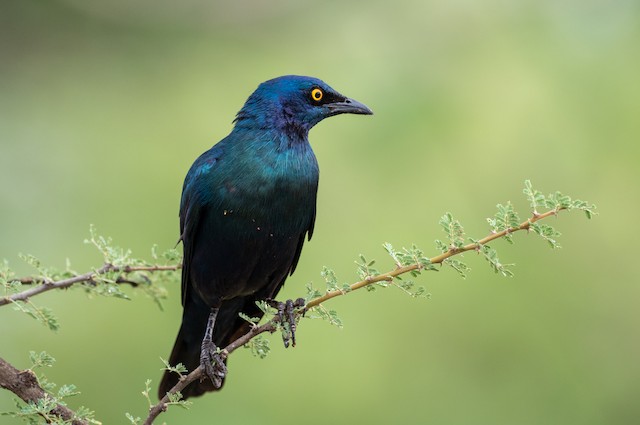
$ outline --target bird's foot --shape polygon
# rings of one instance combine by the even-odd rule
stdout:
[[[296,331],[296,319],[295,312],[296,308],[300,308],[305,306],[305,301],[303,298],[299,298],[294,301],[290,299],[284,302],[280,302],[270,299],[266,302],[273,308],[277,309],[277,313],[276,315],[281,325],[283,342],[286,349],[291,341],[291,345],[295,347],[296,343],[295,333]]]
[[[211,380],[216,389],[220,388],[227,373],[227,368],[224,361],[225,357],[225,352],[219,350],[217,346],[210,340],[204,340],[202,344],[200,359],[201,365],[203,366],[205,375],[201,378],[205,380],[205,376]]]

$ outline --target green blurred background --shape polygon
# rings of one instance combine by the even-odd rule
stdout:
[[[552,223],[563,233],[561,250],[552,251],[537,237],[518,234],[515,245],[495,243],[503,262],[516,263],[514,279],[495,276],[480,257],[466,255],[473,273],[464,281],[450,270],[423,276],[432,300],[413,300],[396,290],[358,293],[330,302],[346,323],[343,330],[315,320],[301,324],[298,347],[284,351],[277,336],[272,337],[272,355],[261,361],[243,350],[230,358],[230,375],[224,391],[194,400],[192,410],[172,409],[158,420],[174,424],[227,423],[294,424],[354,423],[515,424],[637,424],[640,420],[640,315],[635,220],[640,209],[639,185],[640,87],[640,3],[626,0],[526,1],[239,1],[223,3],[202,1],[4,0],[0,5],[0,253],[21,275],[31,272],[16,255],[30,252],[47,264],[63,267],[67,257],[80,272],[100,264],[100,255],[82,242],[90,225],[147,259],[151,245],[170,248],[178,238],[177,212],[182,180],[194,158],[229,132],[234,115],[259,82],[283,74],[314,75],[373,108],[374,117],[343,116],[321,123],[310,135],[322,169],[316,232],[281,297],[299,297],[306,282],[323,283],[319,273],[323,265],[334,267],[341,281],[355,281],[354,260],[360,252],[379,260],[379,269],[391,268],[380,245],[387,240],[399,247],[415,243],[434,254],[433,240],[443,236],[436,222],[448,210],[461,220],[470,236],[484,236],[496,203],[512,200],[524,216],[528,206],[521,193],[525,178],[545,193],[557,190],[597,203],[601,215],[588,222],[581,213],[564,214]],[[154,393],[160,376],[160,356],[167,358],[180,321],[179,287],[171,287],[164,313],[140,293],[130,291],[133,301],[88,298],[80,291],[48,293],[33,300],[54,310],[63,325],[57,334],[7,307],[0,311],[0,355],[18,367],[28,367],[28,350],[47,350],[58,362],[47,374],[54,383],[75,383],[83,393],[71,400],[71,407],[89,406],[105,424],[126,423],[124,412],[145,417],[144,381],[151,377]],[[13,409],[13,394],[0,391],[0,412]],[[14,418],[0,417],[2,424],[19,423]]]

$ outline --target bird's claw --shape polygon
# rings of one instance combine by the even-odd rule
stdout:
[[[284,302],[280,302],[273,300],[267,300],[268,305],[277,310],[276,316],[282,327],[282,339],[286,349],[291,341],[291,345],[295,347],[296,343],[295,333],[296,331],[296,324],[295,309],[300,308],[305,306],[305,301],[302,297],[295,300],[296,301],[289,299]]]
[[[202,366],[203,366],[205,375],[202,378],[208,377],[212,382],[216,389],[220,388],[227,373],[227,368],[224,359],[224,355],[212,341],[203,341],[202,346],[200,360]]]

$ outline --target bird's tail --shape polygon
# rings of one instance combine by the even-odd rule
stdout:
[[[185,303],[182,323],[169,359],[169,365],[174,366],[181,362],[190,373],[199,366],[202,340],[204,335],[210,309],[197,295],[193,294]],[[223,302],[217,317],[214,328],[213,339],[214,343],[222,349],[238,337],[249,331],[250,324],[238,316],[241,311],[253,318],[262,316],[262,312],[255,304],[253,297],[239,297],[232,300]],[[215,391],[221,388],[215,388],[211,380],[205,378],[204,380],[191,383],[181,391],[184,399],[199,396],[209,391]],[[160,399],[179,382],[179,374],[165,371],[159,387],[158,395]]]

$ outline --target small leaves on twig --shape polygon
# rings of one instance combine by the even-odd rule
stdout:
[[[445,264],[453,268],[463,279],[467,277],[467,274],[471,269],[467,264],[459,260],[451,258],[448,258],[443,261],[443,264]]]
[[[359,261],[355,261],[355,264],[358,266],[357,269],[358,276],[363,280],[369,280],[379,275],[379,271],[373,267],[375,260],[368,261],[364,256],[365,255],[359,254]]]
[[[58,386],[49,380],[42,374],[36,374],[35,371],[44,367],[52,367],[55,363],[55,358],[43,351],[39,353],[32,351],[28,354],[32,366],[25,371],[17,371],[3,362],[4,372],[9,374],[16,373],[20,375],[27,373],[36,379],[21,380],[20,385],[28,386],[29,398],[18,391],[13,391],[24,399],[24,404],[18,406],[16,411],[6,412],[1,412],[0,415],[10,416],[20,418],[31,424],[42,423],[43,418],[46,423],[65,425],[70,424],[81,424],[102,425],[94,417],[94,412],[84,407],[72,411],[66,407],[68,398],[80,394],[75,385],[69,384]],[[36,400],[32,399],[34,393],[40,394]]]
[[[480,251],[488,262],[495,273],[498,273],[505,277],[512,277],[513,273],[508,268],[515,265],[513,264],[505,264],[501,263],[498,257],[496,250],[485,244],[482,244],[480,250]]]
[[[52,310],[38,306],[30,299],[36,295],[50,290],[68,288],[72,286],[82,286],[89,296],[105,296],[129,300],[128,294],[122,290],[122,285],[128,285],[139,288],[162,309],[162,302],[167,296],[165,285],[178,280],[176,271],[180,268],[178,251],[172,249],[161,254],[157,254],[157,247],[152,249],[153,260],[164,259],[165,265],[152,264],[132,257],[130,250],[124,250],[112,245],[111,239],[97,235],[95,227],[90,227],[90,239],[84,241],[96,247],[102,254],[105,262],[102,267],[80,275],[71,269],[70,263],[67,259],[65,271],[60,272],[52,268],[44,267],[38,259],[30,255],[23,255],[19,257],[36,270],[36,275],[17,279],[6,260],[0,263],[0,288],[4,288],[4,297],[0,299],[0,305],[13,304],[15,309],[32,317],[52,330],[57,330],[60,326]],[[151,276],[153,272],[155,281],[152,285]],[[26,284],[30,287],[25,289]]]
[[[248,343],[244,345],[244,348],[249,349],[252,355],[261,359],[265,359],[270,352],[270,341],[262,335],[259,335],[248,341]]]
[[[510,201],[505,205],[497,204],[497,211],[493,218],[488,218],[487,221],[491,227],[492,232],[497,233],[505,231],[504,239],[513,245],[512,231],[520,226],[520,219],[513,206]]]
[[[321,304],[309,310],[305,315],[306,318],[313,319],[321,319],[326,321],[332,325],[336,326],[339,328],[343,328],[343,321],[338,315],[337,311],[332,309],[327,309]]]
[[[465,233],[463,228],[461,224],[458,220],[454,219],[451,213],[447,212],[440,220],[439,223],[447,235],[450,243],[450,249],[455,250],[462,248],[465,242]]]
[[[594,205],[585,201],[574,200],[558,191],[547,196],[532,187],[531,181],[527,180],[523,191],[532,209],[532,217],[522,223],[511,202],[498,204],[496,215],[487,219],[491,234],[481,239],[468,238],[461,223],[448,212],[438,221],[447,236],[445,241],[435,240],[439,255],[429,258],[416,246],[396,250],[389,242],[382,245],[393,261],[394,267],[390,272],[380,273],[374,266],[376,262],[361,255],[356,263],[360,281],[350,284],[340,283],[333,269],[324,266],[321,274],[326,286],[324,293],[308,284],[305,309],[295,311],[293,324],[306,312],[306,317],[318,317],[342,328],[342,322],[335,311],[325,308],[324,302],[358,289],[394,286],[414,297],[429,296],[423,287],[415,287],[413,280],[403,280],[402,275],[410,274],[415,277],[425,270],[438,271],[437,264],[448,265],[464,278],[471,269],[463,262],[455,257],[469,251],[475,251],[483,256],[495,272],[507,277],[514,276],[510,269],[513,264],[505,264],[500,261],[496,250],[487,244],[502,237],[513,244],[513,234],[518,231],[529,230],[543,238],[553,248],[559,247],[557,239],[561,234],[551,226],[537,222],[565,210],[581,209],[589,219],[596,214]],[[79,283],[91,294],[128,298],[120,288],[122,283],[141,288],[160,306],[165,294],[163,286],[157,282],[177,280],[180,256],[175,248],[159,255],[154,245],[151,256],[156,263],[162,259],[166,265],[152,264],[133,258],[131,251],[113,246],[111,239],[99,236],[92,225],[88,242],[96,247],[103,256],[104,266],[82,275],[72,271],[68,261],[64,273],[44,267],[38,259],[29,255],[20,257],[37,271],[35,276],[16,280],[6,261],[0,263],[0,287],[4,289],[4,297],[0,299],[0,306],[11,304],[55,330],[58,325],[50,311],[33,305],[29,298],[49,290],[69,287]],[[264,300],[256,303],[263,313],[272,317],[261,325],[258,317],[240,316],[252,325],[248,333],[231,342],[224,350],[228,354],[243,346],[262,359],[269,353],[269,341],[261,334],[276,331],[291,332],[289,322],[282,324],[282,320],[272,316],[274,311]],[[10,415],[24,417],[44,417],[48,422],[55,423],[58,418],[49,415],[56,406],[64,405],[64,399],[78,393],[74,385],[63,385],[55,391],[56,386],[40,376],[38,384],[47,393],[35,403],[30,403]],[[181,380],[158,404],[151,405],[149,379],[145,384],[145,389],[142,393],[150,406],[150,412],[143,424],[149,424],[170,405],[179,405],[186,408],[189,404],[182,399],[181,390],[202,376],[202,367],[188,373],[183,365],[172,366],[163,360],[166,370],[180,374]],[[31,352],[32,369],[51,366],[55,360],[45,353]],[[98,424],[89,409],[79,408],[74,416],[83,423]],[[126,418],[134,425],[142,423],[140,418],[127,413]],[[152,286],[150,276],[152,272],[157,283]],[[24,291],[24,285],[35,285]],[[543,208],[548,211],[539,212]]]
[[[548,242],[551,248],[561,248],[556,239],[562,234],[553,227],[547,224],[531,223],[530,228],[532,230],[541,237]]]
[[[186,374],[188,373],[188,372],[187,368],[181,363],[177,363],[179,364],[173,366],[168,363],[169,362],[162,358],[160,358],[161,362],[165,365],[164,370],[174,373],[176,373],[181,377]]]
[[[33,370],[43,367],[52,367],[55,363],[55,358],[54,358],[46,352],[44,351],[37,353],[34,351],[29,351],[29,358],[31,363],[31,367],[27,370],[35,371]]]
[[[545,205],[545,197],[540,191],[533,189],[532,184],[530,180],[525,180],[525,187],[523,190],[523,192],[526,196],[529,202],[531,208],[533,212],[534,216],[538,214],[537,208]]]
[[[396,250],[387,242],[383,246],[395,263],[395,269],[386,273],[380,273],[373,267],[374,261],[368,261],[361,254],[357,272],[362,281],[349,285],[350,291],[365,287],[369,289],[379,286],[387,286],[401,275],[409,273],[415,276],[422,270],[437,270],[435,264],[443,264],[451,267],[464,278],[471,269],[462,260],[450,258],[473,250],[483,255],[495,272],[507,277],[513,276],[511,269],[512,264],[506,264],[501,262],[495,249],[486,244],[503,237],[513,243],[512,234],[518,231],[530,229],[541,236],[552,246],[556,247],[559,233],[549,225],[540,226],[537,222],[551,216],[557,215],[560,211],[576,209],[583,210],[589,219],[595,214],[595,205],[579,200],[573,200],[569,197],[558,192],[546,196],[532,187],[531,182],[527,180],[523,191],[527,198],[533,211],[532,217],[521,223],[518,215],[510,202],[498,205],[496,215],[487,220],[491,227],[491,234],[481,239],[468,238],[465,234],[463,225],[448,212],[441,218],[439,223],[447,236],[448,243],[436,239],[436,247],[440,254],[429,259],[423,256],[420,250],[414,246],[410,249]],[[330,299],[347,293],[344,289],[331,290],[323,294],[308,285],[307,308],[313,308]],[[536,210],[540,207],[551,208],[542,214]]]
[[[22,312],[26,314],[47,327],[52,331],[57,331],[60,326],[57,317],[53,314],[52,310],[46,307],[40,307],[33,303],[29,298],[24,301],[16,301],[12,300],[14,310]]]
[[[383,246],[387,253],[391,256],[395,263],[397,268],[401,268],[406,266],[417,265],[416,269],[409,272],[415,277],[419,275],[421,270],[437,270],[428,257],[425,256],[423,251],[414,244],[408,249],[403,247],[401,250],[395,250],[390,243],[384,243]]]
[[[561,210],[569,210],[576,209],[584,211],[587,218],[590,219],[598,213],[595,212],[596,206],[585,201],[579,200],[572,200],[570,196],[565,195],[558,191],[546,196],[540,191],[533,189],[532,184],[530,180],[526,180],[523,192],[529,201],[535,218],[538,214],[537,207],[542,207],[554,210],[557,212]]]
[[[247,315],[242,312],[239,313],[240,318],[241,318],[252,325],[253,326],[255,326],[260,322],[261,318],[259,317],[251,317]]]
[[[308,282],[305,286],[307,294],[306,294],[305,298],[305,302],[308,304],[311,300],[316,299],[322,296],[323,295],[319,290],[314,287],[312,282]]]

